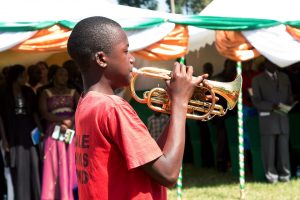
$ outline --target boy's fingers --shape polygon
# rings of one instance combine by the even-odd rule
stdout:
[[[173,66],[173,69],[171,73],[171,78],[173,78],[174,74],[175,72],[175,74],[179,74],[180,72],[180,67],[181,69],[180,64],[181,63],[175,62]]]
[[[212,95],[206,95],[206,99],[204,100],[211,100],[212,99]],[[215,101],[218,101],[219,99],[219,97],[215,96]]]
[[[199,84],[203,82],[206,77],[207,79],[208,74],[202,74],[204,75],[197,76],[194,80],[196,85],[201,85]]]
[[[209,84],[207,80],[203,80],[204,87],[205,85],[208,89],[212,89],[213,87],[213,86]]]
[[[185,71],[187,71],[187,75],[190,76],[194,75],[193,74],[193,67],[191,66],[187,66],[187,70]]]
[[[187,72],[187,68],[184,64],[180,63],[180,73],[182,74],[186,74]]]

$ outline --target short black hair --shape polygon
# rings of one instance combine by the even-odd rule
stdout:
[[[40,61],[35,64],[38,66],[43,66],[48,69],[49,68],[47,62],[43,61]]]
[[[48,73],[48,77],[47,77],[50,83],[52,83],[55,75],[57,71],[58,68],[60,68],[60,66],[55,64],[51,64],[53,65],[50,65]]]
[[[20,64],[15,64],[17,65],[14,65],[10,67],[9,67],[8,71],[7,80],[8,85],[10,85],[11,86],[19,77],[26,69],[25,66],[24,66]]]
[[[108,18],[103,17],[99,16],[92,17],[86,18],[77,23],[73,29],[71,34],[68,40],[67,49],[70,56],[79,66],[81,71],[84,71],[90,64],[91,60],[97,52],[102,51],[105,53],[110,53],[112,49],[114,42],[120,34],[116,34],[116,30],[122,29],[120,25],[116,22]]]
[[[29,78],[28,82],[30,85],[34,87],[35,86],[40,82],[42,77],[41,76],[41,70],[39,66],[37,65],[30,65],[27,69],[27,73]]]

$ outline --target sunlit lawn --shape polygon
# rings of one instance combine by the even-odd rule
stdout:
[[[240,190],[238,177],[232,176],[230,172],[226,173],[220,173],[213,169],[208,169],[192,167],[191,165],[183,165],[183,180],[182,199],[187,200],[231,200],[240,199]],[[254,182],[251,177],[246,178],[246,200],[300,200],[300,180],[294,179],[287,183],[283,183],[269,184],[262,182]],[[177,200],[176,187],[168,191],[168,200]]]

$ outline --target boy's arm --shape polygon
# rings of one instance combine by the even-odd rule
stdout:
[[[142,167],[151,177],[161,184],[167,187],[172,187],[176,183],[182,163],[183,155],[184,151],[185,137],[185,129],[187,108],[188,102],[193,92],[196,85],[203,81],[203,79],[207,77],[207,75],[200,76],[196,78],[192,78],[193,71],[193,67],[187,67],[178,63],[177,62],[174,66],[172,73],[173,77],[168,85],[168,91],[170,99],[172,103],[171,113],[169,123],[166,127],[163,135],[159,138],[158,143],[163,153],[164,154],[155,160],[144,165]]]

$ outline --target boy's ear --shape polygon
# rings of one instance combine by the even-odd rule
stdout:
[[[103,68],[104,68],[108,65],[107,64],[105,60],[105,55],[103,51],[99,51],[101,52],[97,52],[95,55],[96,61],[99,66]]]

